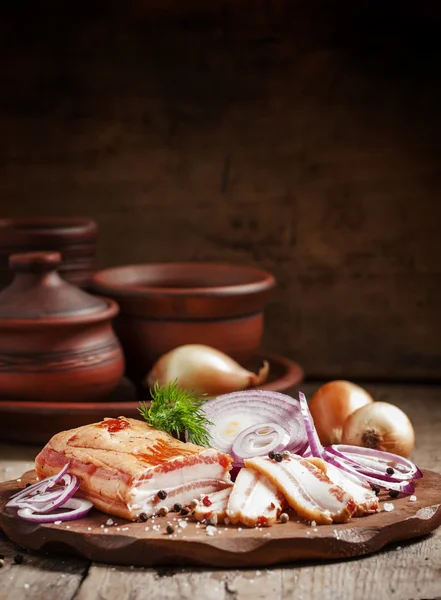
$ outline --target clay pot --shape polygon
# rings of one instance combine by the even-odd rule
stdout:
[[[6,399],[49,401],[89,401],[105,399],[116,387],[122,378],[124,367],[124,360],[121,347],[112,328],[112,320],[118,312],[118,306],[114,301],[93,296],[63,280],[56,272],[62,260],[59,253],[35,252],[10,256],[10,266],[15,273],[14,282],[0,293],[0,397]]]
[[[94,269],[98,228],[96,223],[92,220],[87,218],[16,218],[12,219],[0,219],[0,290],[11,283],[13,275],[9,268],[8,259],[11,254],[35,251],[59,251],[62,256],[62,263],[59,268],[59,273],[68,281],[83,288],[88,286]]]
[[[164,263],[126,266],[107,269],[95,273],[92,280],[92,290],[117,301],[121,311],[115,322],[115,330],[123,346],[126,357],[128,376],[138,383],[161,355],[178,346],[189,343],[200,343],[215,347],[243,363],[259,350],[263,331],[264,308],[276,281],[271,274],[253,267],[204,263]]]

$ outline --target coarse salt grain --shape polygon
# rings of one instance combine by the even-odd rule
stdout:
[[[315,527],[316,526],[316,522],[314,521],[315,520],[311,521],[311,527]]]
[[[384,503],[383,507],[384,511],[389,512],[394,510],[394,504],[392,503]]]
[[[29,583],[25,583],[24,586],[25,589],[29,589],[30,588],[30,584]]]
[[[113,525],[113,520],[109,518],[106,522],[106,525],[110,526]]]
[[[61,520],[58,520],[54,522],[55,525],[59,525],[63,523],[62,522]]]
[[[187,521],[183,520],[179,520],[178,523],[181,528],[184,529],[187,527],[188,523]]]
[[[145,529],[145,531],[149,531],[149,526],[146,526]]]
[[[109,531],[108,528],[104,528],[104,533],[107,533]]]
[[[124,527],[120,530],[124,531],[128,531],[130,529],[128,527]]]
[[[418,498],[414,495],[411,495],[409,498],[409,502],[415,502],[417,499]]]
[[[93,529],[90,527],[87,528],[89,532],[90,531]]]
[[[214,536],[217,532],[217,528],[211,525],[209,525],[206,527],[206,531],[207,535],[212,536]]]
[[[68,525],[66,525],[66,529],[70,529],[70,526]]]
[[[240,532],[242,532],[243,528],[242,530],[242,527],[238,527],[237,531]]]

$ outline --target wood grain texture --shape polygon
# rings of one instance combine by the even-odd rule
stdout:
[[[48,557],[27,552],[23,553],[21,549],[7,540],[0,531],[0,552],[4,557],[4,564],[0,572],[0,600],[22,600],[27,597],[33,600],[72,600],[88,569],[87,561],[75,558],[63,559],[53,559]],[[16,564],[13,558],[19,554],[23,557],[23,564]]]
[[[147,261],[218,260],[257,265],[273,272],[279,284],[267,312],[264,349],[286,355],[303,364],[309,377],[436,379],[440,378],[441,260],[440,220],[441,46],[436,29],[440,11],[426,1],[422,11],[411,11],[396,3],[343,2],[337,7],[323,1],[306,2],[230,0],[170,2],[132,0],[121,5],[75,3],[68,20],[60,17],[58,4],[50,1],[38,9],[26,2],[27,20],[21,17],[19,6],[2,7],[5,15],[1,28],[3,81],[0,92],[0,203],[4,216],[89,214],[100,223],[99,264],[105,266]]]
[[[425,600],[438,598],[441,587],[441,529],[433,534],[416,542],[403,543],[363,559],[322,564],[305,564],[283,568],[238,570],[176,569],[152,569],[121,567],[92,564],[78,591],[70,597],[79,600],[94,600],[98,597],[107,600],[135,600],[146,597],[146,593],[160,600],[240,600],[269,597],[279,600],[294,598],[301,600],[346,600],[349,596],[362,600]],[[417,442],[414,457],[417,463],[440,472],[441,456],[439,449],[439,433],[441,426],[441,386],[411,386],[375,384],[367,386],[375,398],[397,404],[409,414],[415,426]],[[28,469],[32,458],[39,449],[2,444],[0,448],[0,480],[10,479],[13,468],[18,475]],[[50,581],[48,573],[56,572],[59,578],[67,569],[64,557],[51,559],[50,565],[45,568],[46,582]],[[301,386],[309,397],[317,387],[317,382]],[[11,559],[15,551],[4,545],[4,538],[0,537],[3,543],[1,551]],[[0,600],[9,600],[8,589],[0,586]],[[13,583],[14,571],[8,581]],[[25,558],[34,555],[24,552]]]

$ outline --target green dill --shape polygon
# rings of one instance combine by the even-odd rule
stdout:
[[[191,442],[198,445],[209,446],[210,437],[207,428],[212,424],[206,417],[202,408],[204,399],[190,391],[179,387],[177,379],[167,385],[161,386],[156,382],[150,392],[152,399],[150,406],[145,402],[140,403],[139,412],[150,426],[166,432],[180,440],[184,436]]]

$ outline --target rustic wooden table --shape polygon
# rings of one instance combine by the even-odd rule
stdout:
[[[374,555],[351,560],[331,563],[286,565],[280,568],[240,570],[178,569],[150,569],[109,566],[67,556],[50,556],[26,552],[14,546],[0,532],[0,551],[5,557],[0,573],[0,600],[15,600],[26,598],[52,600],[74,600],[104,599],[115,600],[151,598],[157,600],[238,600],[268,598],[273,600],[289,598],[304,599],[337,600],[350,598],[383,600],[430,599],[441,598],[441,529],[423,539],[392,546]],[[403,408],[410,416],[416,429],[417,443],[414,459],[423,467],[441,472],[441,386],[397,385],[378,384],[366,386],[378,400],[390,401]],[[31,468],[37,448],[0,444],[0,481],[16,478]],[[15,564],[13,558],[19,553],[23,555],[23,564]],[[317,385],[309,384],[301,387],[309,394]]]

